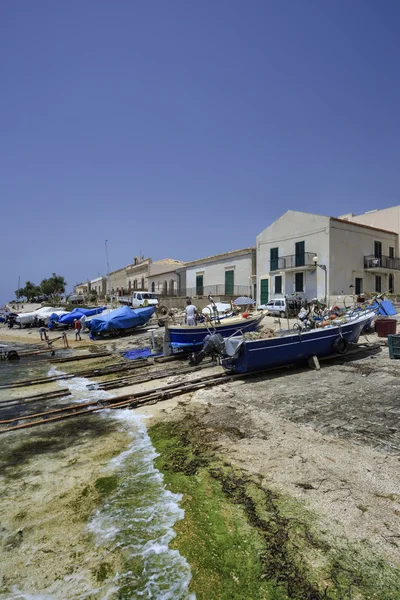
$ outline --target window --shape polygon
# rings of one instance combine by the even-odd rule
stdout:
[[[155,284],[154,280],[151,284],[151,290],[154,294],[155,290]]]
[[[203,275],[197,275],[196,278],[196,295],[201,296],[203,295],[204,288],[203,285]]]
[[[378,241],[375,241],[374,244],[374,254],[375,258],[381,258],[382,256],[382,243]]]
[[[303,292],[304,290],[304,273],[302,272],[297,272],[299,273],[295,273],[295,292]]]
[[[279,249],[277,248],[271,248],[270,251],[270,270],[273,271],[278,269],[278,255]]]
[[[143,277],[141,280],[141,288],[144,289],[145,287],[145,280]]]
[[[363,279],[361,278],[355,278],[355,294],[358,295],[362,294],[363,290]]]
[[[388,283],[388,290],[390,294],[394,293],[394,277],[392,273],[389,274]]]
[[[282,292],[282,276],[275,276],[275,294],[281,294]]]
[[[296,242],[295,245],[295,265],[296,267],[300,267],[305,265],[305,243],[306,242],[302,241],[300,242]]]
[[[381,292],[381,276],[375,276],[375,291],[379,293]]]
[[[234,291],[234,271],[232,270],[226,270],[225,273],[225,295],[233,295]]]
[[[389,247],[389,258],[394,258],[394,247]]]

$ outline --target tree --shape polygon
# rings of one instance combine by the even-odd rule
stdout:
[[[67,284],[64,277],[56,275],[54,272],[51,277],[47,279],[43,279],[40,285],[41,290],[44,295],[48,297],[53,297],[62,295],[65,291],[65,289]]]
[[[25,285],[25,287],[21,288],[15,292],[18,298],[22,297],[26,297],[27,301],[31,301],[36,297],[40,295],[41,289],[41,288],[28,280]]]

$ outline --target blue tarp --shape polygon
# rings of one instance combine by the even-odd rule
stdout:
[[[156,310],[154,306],[145,307],[132,310],[128,306],[123,306],[113,311],[106,315],[95,318],[88,322],[87,326],[91,333],[92,334],[99,334],[113,331],[114,330],[129,329],[146,324]]]
[[[128,359],[133,360],[141,358],[146,358],[149,356],[159,356],[162,354],[152,354],[152,351],[150,347],[145,347],[147,348],[139,348],[130,350],[124,353],[123,356]]]
[[[397,313],[396,309],[394,308],[393,303],[389,300],[383,300],[385,301],[376,302],[370,306],[372,307],[370,308],[378,308],[379,305],[379,307],[378,314],[384,316],[389,316],[396,315]]]
[[[86,317],[102,313],[107,307],[104,306],[91,309],[80,308],[78,307],[74,309],[69,313],[61,316],[53,313],[50,318],[50,322],[56,322],[60,324],[65,325],[73,324],[75,319],[79,320],[84,314]]]

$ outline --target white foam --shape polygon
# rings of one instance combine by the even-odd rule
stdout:
[[[118,573],[108,580],[103,582],[101,599],[106,599],[114,594],[116,587],[128,586],[135,590],[135,598],[154,598],[158,600],[193,600],[196,596],[187,592],[191,578],[190,567],[178,551],[169,548],[169,543],[176,536],[173,525],[184,517],[184,510],[178,505],[183,495],[173,493],[165,488],[163,475],[154,467],[154,461],[158,455],[151,443],[145,424],[145,417],[129,409],[114,410],[105,408],[97,414],[104,418],[108,418],[120,423],[121,428],[130,435],[131,441],[128,448],[112,459],[103,471],[118,475],[119,485],[108,497],[103,506],[93,514],[87,526],[87,531],[91,533],[96,544],[109,552],[121,551],[129,565],[129,559],[140,559],[143,564],[143,573],[139,576],[133,574],[129,569],[124,573]],[[92,388],[92,382],[85,378],[73,378],[59,381],[62,386],[66,385],[71,392],[73,401],[100,400],[114,397],[109,392],[87,388],[89,384]],[[80,595],[66,597],[62,600],[82,600],[87,597],[86,591]],[[48,600],[44,595],[35,597],[21,597],[21,600]],[[52,368],[48,375],[62,374],[62,372]]]

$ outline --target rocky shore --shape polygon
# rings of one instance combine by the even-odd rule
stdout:
[[[140,409],[160,457],[157,463],[171,489],[183,495],[184,520],[176,524],[177,537],[172,543],[187,559],[192,568],[191,590],[200,598],[210,598],[211,581],[220,589],[231,590],[217,597],[242,599],[245,588],[247,598],[376,598],[388,600],[400,597],[400,423],[400,411],[397,400],[400,383],[396,361],[389,359],[387,345],[372,334],[361,339],[359,353],[321,362],[321,371],[304,368],[279,370],[266,376],[229,383],[166,400]],[[245,578],[237,563],[226,575],[227,563],[232,562],[230,532],[237,521],[235,544],[248,539],[252,565],[258,562],[252,576]],[[149,332],[96,345],[118,353],[129,347],[148,345]],[[218,554],[224,546],[231,548],[226,559],[210,561],[209,553],[194,549],[206,544]],[[71,446],[65,449],[69,464],[82,465]],[[201,514],[215,515],[206,523],[195,508],[201,502]],[[9,339],[22,339],[23,332],[10,330]],[[118,433],[118,448],[124,445],[124,436]],[[30,513],[29,502],[19,512]],[[134,388],[127,387],[117,391],[122,394]],[[13,483],[12,498],[19,496]],[[73,370],[74,363],[68,363],[68,370]],[[111,453],[117,451],[112,441]],[[95,468],[94,479],[100,475]]]

